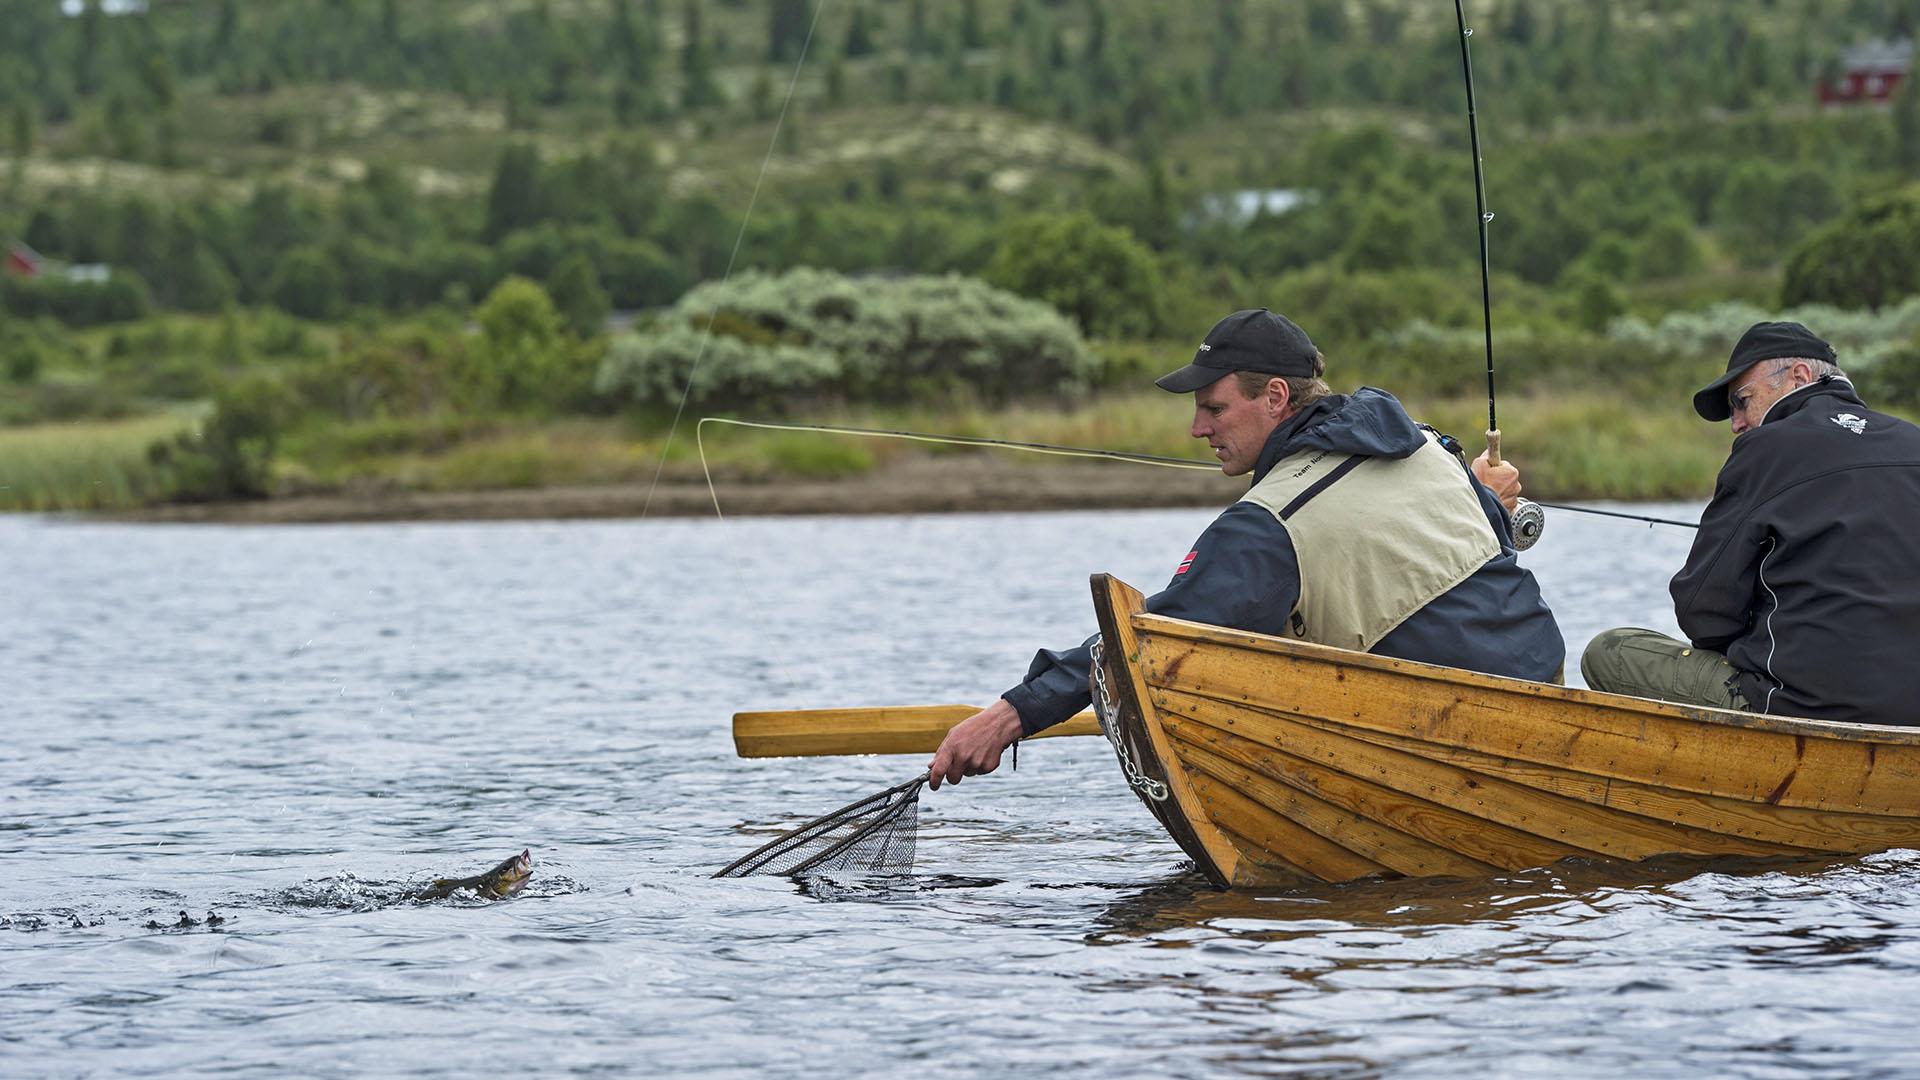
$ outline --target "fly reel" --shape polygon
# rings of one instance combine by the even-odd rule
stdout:
[[[1526,499],[1518,499],[1510,516],[1512,537],[1515,548],[1519,551],[1529,550],[1541,538],[1546,521],[1544,511],[1538,504]]]

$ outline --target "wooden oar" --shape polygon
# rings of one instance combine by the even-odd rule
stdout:
[[[733,714],[733,732],[738,756],[746,758],[797,756],[822,756],[934,752],[950,727],[980,710],[972,705],[911,706],[744,712]],[[1035,737],[1094,735],[1100,732],[1093,714],[1087,711],[1040,732]]]

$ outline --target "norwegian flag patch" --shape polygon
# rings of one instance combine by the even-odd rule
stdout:
[[[1193,564],[1197,555],[1197,549],[1188,553],[1175,572],[1176,577],[1187,572]]]

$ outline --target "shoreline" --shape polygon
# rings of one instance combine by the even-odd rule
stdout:
[[[716,480],[715,489],[724,516],[780,516],[822,514],[894,514],[1225,507],[1245,493],[1246,480],[1212,473],[1116,463],[1012,464],[974,456],[908,460],[852,476],[828,479],[777,477],[754,481]],[[702,478],[663,477],[656,490],[640,484],[444,492],[384,492],[293,496],[255,501],[163,505],[135,510],[87,513],[89,519],[127,523],[257,525],[474,521],[567,520],[716,516],[713,497]]]

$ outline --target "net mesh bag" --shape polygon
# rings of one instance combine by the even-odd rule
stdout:
[[[915,854],[920,793],[928,778],[924,775],[871,795],[797,827],[717,872],[714,877],[739,877],[755,875],[805,876],[835,874],[905,875],[911,871]]]

